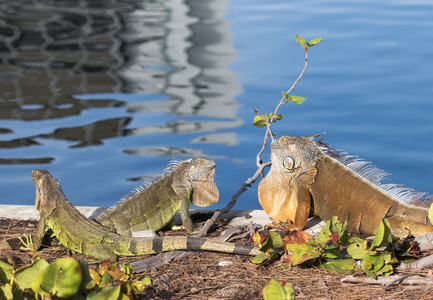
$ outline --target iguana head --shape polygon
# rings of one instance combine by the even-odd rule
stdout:
[[[313,167],[316,160],[321,157],[321,154],[317,147],[313,141],[317,136],[309,137],[305,136],[301,137],[294,135],[292,136],[283,136],[273,141],[270,146],[271,150],[271,157],[272,165],[271,169],[274,171],[278,171],[288,175],[298,177],[308,172]]]
[[[271,168],[265,178],[260,182],[258,191],[259,201],[266,213],[275,220],[283,222],[294,221],[298,202],[298,191],[301,185],[310,184],[314,182],[314,178],[316,174],[315,162],[321,155],[313,141],[316,136],[310,137],[299,137],[294,135],[292,136],[283,136],[273,141],[270,146],[271,150]]]
[[[52,189],[58,189],[59,184],[51,175],[47,170],[42,170],[34,169],[31,174],[32,178],[34,181],[36,189],[35,205],[37,210],[41,211],[42,208],[50,210],[56,205],[55,201],[49,201],[56,199],[52,197],[53,192],[57,192]]]
[[[213,204],[218,202],[219,198],[219,192],[214,180],[215,170],[216,164],[213,159],[197,158],[193,158],[190,162],[188,172],[188,180],[191,184],[193,191],[191,202],[195,205],[201,207],[205,207]]]

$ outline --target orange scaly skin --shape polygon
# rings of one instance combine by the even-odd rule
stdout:
[[[392,233],[397,236],[406,236],[409,230],[413,235],[418,236],[433,232],[433,228],[427,216],[428,210],[433,201],[433,197],[394,185],[384,185],[379,182],[386,174],[363,160],[348,156],[342,155],[320,141],[313,141],[319,134],[312,137],[284,136],[271,142],[271,153],[272,166],[266,177],[260,182],[258,191],[259,201],[266,212],[276,221],[288,223],[286,230],[301,229],[305,226],[311,209],[323,220],[328,220],[337,215],[340,221],[345,221],[350,214],[348,229],[351,233],[374,234],[381,220],[386,217],[390,223]]]

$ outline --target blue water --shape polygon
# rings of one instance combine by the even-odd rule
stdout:
[[[308,40],[319,37],[325,40],[309,50],[309,64],[306,74],[292,93],[308,98],[302,105],[290,104],[281,107],[284,118],[272,126],[276,134],[310,135],[326,131],[325,140],[334,147],[362,157],[391,174],[389,182],[401,183],[420,191],[432,193],[433,165],[433,75],[433,4],[429,1],[291,1],[274,1],[240,0],[230,2],[168,1],[160,6],[151,2],[139,2],[130,10],[118,9],[129,25],[105,34],[103,42],[91,40],[98,34],[86,36],[86,44],[71,33],[66,52],[43,46],[54,42],[48,38],[30,53],[19,44],[29,42],[23,38],[2,52],[0,95],[0,141],[0,158],[4,161],[0,166],[0,204],[33,204],[35,190],[29,173],[36,168],[47,169],[61,180],[67,198],[75,205],[110,206],[143,180],[161,172],[172,157],[184,159],[194,156],[213,157],[217,163],[216,181],[220,191],[220,202],[210,208],[223,208],[242,183],[254,174],[256,157],[263,140],[264,130],[251,126],[255,107],[262,113],[273,111],[281,96],[281,91],[289,88],[302,70],[305,52],[295,40],[297,34]],[[235,209],[258,209],[257,183],[239,198]],[[6,38],[12,37],[12,28],[23,28],[19,20],[2,13],[0,19]],[[56,62],[57,69],[46,64],[34,69],[29,63],[16,63],[21,57],[27,62],[36,57],[41,61]],[[73,50],[94,42],[99,52]],[[104,50],[108,36],[114,41],[110,49]],[[94,12],[108,19],[108,9]],[[98,64],[102,71],[91,73],[93,64]],[[70,67],[59,68],[58,60]],[[262,156],[263,161],[269,157],[268,149]],[[89,26],[72,22],[67,26]],[[65,62],[74,61],[72,68]]]

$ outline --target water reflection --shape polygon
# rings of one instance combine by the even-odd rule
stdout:
[[[211,3],[196,0],[190,1],[171,0],[164,1],[8,1],[0,3],[0,43],[1,63],[0,120],[45,121],[46,125],[32,126],[31,130],[15,125],[2,126],[0,148],[5,149],[41,145],[46,138],[73,141],[69,148],[101,145],[105,139],[129,135],[195,133],[206,133],[239,126],[243,122],[235,116],[238,105],[233,98],[242,91],[236,75],[227,68],[236,57],[236,53],[230,43],[229,24],[222,17],[226,1]],[[144,113],[163,113],[183,117],[166,122],[164,126],[154,126],[137,122],[131,129],[128,125],[134,117]],[[221,135],[210,134],[191,138],[191,143],[220,143],[231,145],[237,144],[235,134],[225,133]],[[175,144],[161,147],[163,155],[175,155],[184,153],[193,156],[204,155],[201,150],[177,148]],[[51,157],[24,159],[13,158],[0,160],[0,164],[48,163],[55,159],[55,153],[51,153]],[[153,101],[144,98],[138,101],[121,100],[113,95],[121,95],[126,93],[155,95],[164,94],[166,98]],[[161,150],[145,150],[146,155],[159,155]],[[100,108],[111,108],[111,113],[97,113]],[[198,116],[204,119],[185,120],[185,116]],[[123,153],[142,153],[141,149],[129,150]],[[86,111],[92,111],[90,119],[86,117]]]

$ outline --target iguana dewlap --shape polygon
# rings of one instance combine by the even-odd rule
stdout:
[[[218,202],[219,198],[219,194],[218,189],[214,181],[215,167],[215,160],[202,158],[193,158],[184,161],[178,160],[172,162],[166,169],[164,174],[151,182],[147,182],[136,188],[127,195],[121,199],[119,203],[108,209],[95,220],[105,226],[122,235],[132,235],[132,233],[150,229],[156,231],[161,229],[168,225],[174,225],[173,218],[180,211],[183,226],[189,234],[195,230],[191,219],[189,215],[189,203],[202,207],[208,206]]]
[[[114,262],[118,256],[134,256],[146,254],[153,254],[178,249],[207,250],[221,252],[255,255],[261,253],[259,249],[253,247],[212,240],[178,236],[174,237],[137,238],[119,235],[99,224],[85,217],[68,201],[64,195],[59,182],[46,170],[33,170],[32,175],[36,189],[35,205],[40,217],[33,240],[35,245],[39,247],[47,227],[51,229],[62,245],[76,252],[92,256],[99,259],[109,259]]]
[[[328,220],[337,215],[341,221],[345,221],[350,214],[348,229],[351,233],[374,234],[379,224],[380,220],[386,217],[390,223],[392,233],[397,236],[406,236],[409,230],[413,235],[417,236],[433,232],[433,227],[427,216],[428,209],[433,201],[432,196],[425,197],[425,193],[417,193],[408,188],[403,188],[397,185],[380,183],[387,174],[368,163],[353,156],[343,155],[326,144],[315,140],[319,135],[315,135],[311,137],[283,136],[271,142],[271,156],[272,166],[265,178],[260,182],[258,192],[259,201],[263,208],[274,220],[289,223],[288,229],[302,229],[306,223],[311,208],[323,220]]]

